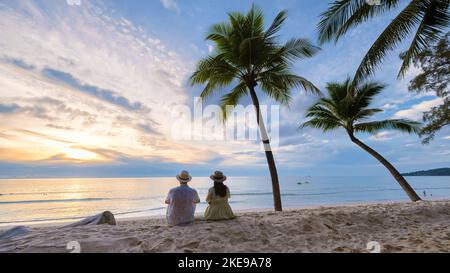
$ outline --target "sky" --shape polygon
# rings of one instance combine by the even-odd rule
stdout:
[[[200,94],[202,87],[189,85],[189,78],[200,59],[214,52],[214,46],[204,39],[210,25],[226,20],[229,11],[247,12],[253,2],[238,0],[222,1],[182,0],[15,0],[0,0],[0,177],[109,177],[172,176],[183,169],[190,170],[193,175],[206,176],[218,168],[233,176],[268,175],[266,160],[261,145],[254,140],[214,140],[215,132],[177,126],[187,118],[179,113],[180,106],[193,110],[198,104],[193,99]],[[352,144],[342,130],[326,134],[314,129],[297,130],[298,126],[304,119],[304,110],[318,98],[294,89],[290,107],[281,107],[279,118],[279,144],[274,149],[280,176],[300,175],[341,176],[388,175],[387,171],[373,158]],[[323,45],[321,51],[313,58],[296,62],[292,70],[323,89],[327,82],[340,81],[353,74],[360,61],[372,43],[398,11],[396,10],[351,31],[340,42]],[[403,172],[444,167],[450,162],[450,129],[445,127],[431,144],[423,145],[417,136],[385,131],[373,135],[363,134],[359,138],[383,155]],[[442,101],[431,94],[418,95],[408,92],[408,82],[421,71],[413,67],[401,81],[396,78],[401,61],[398,56],[408,41],[390,54],[373,78],[389,85],[373,104],[385,111],[374,119],[405,118],[420,121],[423,113]],[[288,19],[280,34],[280,42],[292,38],[307,38],[317,44],[317,25],[320,13],[326,10],[328,1],[306,0],[259,0],[254,3],[264,11],[268,25],[280,10],[288,10]],[[187,130],[196,136],[202,134],[202,139],[183,140]],[[217,104],[221,97],[214,96],[204,102],[204,106]],[[270,106],[277,104],[260,94],[261,103]],[[243,99],[242,105],[250,105],[250,99]]]

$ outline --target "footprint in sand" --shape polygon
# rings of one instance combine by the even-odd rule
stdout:
[[[192,248],[190,249],[194,248],[195,249],[196,247],[197,249],[200,244],[201,243],[197,241],[193,241],[195,242],[192,242],[182,245],[181,248]]]
[[[303,231],[307,232],[311,232],[313,230],[312,226],[311,226],[307,224],[306,223],[303,227]]]

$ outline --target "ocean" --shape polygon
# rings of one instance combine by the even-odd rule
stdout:
[[[97,178],[89,179],[85,178],[57,179],[0,179],[0,226],[7,226],[72,222],[107,210],[113,212],[117,218],[128,218],[164,215],[166,207],[164,201],[169,189],[178,185],[177,181],[173,178],[109,178],[101,179]],[[407,197],[395,180],[391,177],[280,177],[283,203],[285,208],[296,208],[327,205],[386,202],[391,201],[408,201]],[[230,204],[235,211],[272,209],[273,203],[270,178],[264,177],[230,177],[226,183],[230,188],[232,195]],[[450,199],[450,177],[408,177],[407,179],[422,198],[431,200]],[[190,185],[198,190],[202,203],[197,206],[197,212],[202,213],[206,207],[205,199],[208,189],[213,185],[209,178],[194,178]]]

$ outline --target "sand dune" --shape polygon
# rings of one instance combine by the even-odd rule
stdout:
[[[379,242],[382,252],[450,252],[450,201],[386,204],[337,207],[323,207],[311,209],[290,210],[282,213],[268,212],[241,213],[236,220],[224,222],[205,222],[200,219],[192,225],[181,227],[167,227],[163,219],[120,221],[117,226],[95,226],[59,229],[55,227],[39,228],[32,228],[32,233],[23,237],[0,242],[0,252],[67,252],[66,247],[68,242],[75,241],[79,242],[82,252],[111,252],[116,253],[131,252],[135,253],[146,252],[264,252],[368,252],[367,244],[370,240]]]

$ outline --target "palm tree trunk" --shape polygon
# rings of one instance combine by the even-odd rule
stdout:
[[[282,203],[278,175],[274,158],[269,138],[267,132],[260,110],[260,106],[258,98],[256,93],[253,87],[250,87],[250,94],[257,113],[257,121],[260,131],[262,140],[264,147],[269,169],[270,171],[272,183],[273,192],[274,204],[275,211],[282,211]]]
[[[391,163],[390,163],[382,156],[374,150],[362,142],[358,139],[351,133],[349,133],[349,135],[352,141],[353,142],[364,150],[370,154],[383,164],[390,172],[410,198],[413,202],[420,201],[421,199],[414,190],[405,179]]]

